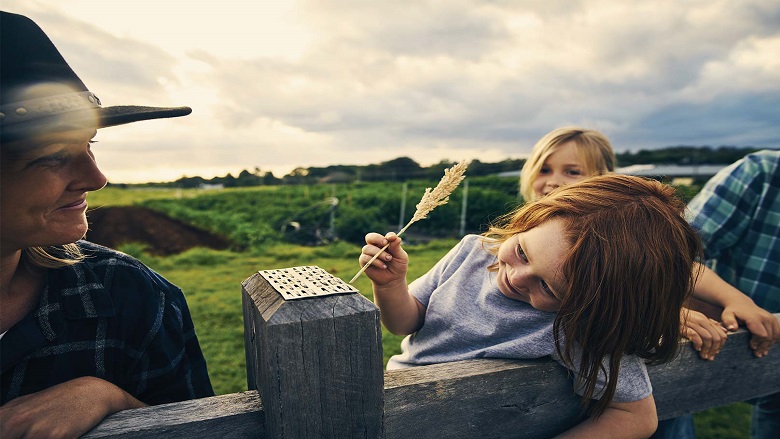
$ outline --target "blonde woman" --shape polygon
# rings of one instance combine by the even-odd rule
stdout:
[[[29,18],[0,11],[1,82],[0,109],[0,264],[0,338],[2,357],[0,408],[0,437],[78,437],[110,414],[120,410],[214,395],[183,292],[137,260],[126,255],[82,240],[89,226],[85,215],[88,193],[102,188],[107,180],[98,167],[91,147],[98,129],[131,122],[190,114],[188,107],[164,108],[130,106],[104,107],[67,64],[45,33]]]

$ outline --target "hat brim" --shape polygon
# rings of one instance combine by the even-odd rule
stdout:
[[[189,107],[158,107],[136,106],[113,106],[109,107],[101,107],[58,113],[48,117],[39,118],[25,122],[5,125],[0,130],[0,139],[3,143],[29,139],[42,135],[75,129],[92,128],[104,128],[147,120],[179,117],[189,115],[193,110]]]
[[[102,128],[125,124],[139,121],[166,118],[179,117],[189,115],[193,110],[189,107],[157,107],[135,106],[112,106],[98,109],[99,118],[98,123],[98,128]]]

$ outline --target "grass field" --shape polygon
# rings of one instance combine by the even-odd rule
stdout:
[[[184,290],[192,313],[198,335],[208,363],[211,380],[218,395],[247,390],[243,338],[243,320],[241,308],[241,282],[259,270],[283,268],[304,265],[316,265],[345,280],[349,280],[359,268],[357,262],[360,246],[343,242],[338,242],[326,246],[312,247],[274,243],[254,247],[242,252],[195,249],[169,257],[155,257],[144,253],[141,245],[129,244],[118,248],[137,257]],[[750,405],[738,403],[695,414],[695,421],[698,438],[740,439],[749,437]],[[90,206],[135,204],[143,200],[192,198],[211,193],[207,191],[166,189],[130,190],[115,188],[108,188],[89,195]],[[411,260],[409,278],[414,279],[432,267],[457,241],[451,239],[434,241],[424,244],[406,246]],[[399,352],[401,338],[383,331],[383,345],[385,360]],[[370,283],[366,276],[361,276],[354,284],[367,298],[372,299]]]

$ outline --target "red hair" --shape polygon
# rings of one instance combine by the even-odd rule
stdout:
[[[484,235],[502,240],[537,226],[552,218],[563,219],[571,248],[563,265],[566,287],[554,325],[556,348],[563,361],[574,366],[575,358],[580,358],[576,387],[582,389],[585,402],[598,397],[593,407],[594,416],[602,414],[614,396],[620,362],[624,354],[636,355],[649,363],[669,361],[676,354],[680,332],[680,309],[692,291],[694,283],[693,263],[701,253],[701,243],[697,234],[684,218],[685,204],[675,196],[673,188],[653,180],[621,175],[610,174],[591,178],[558,189],[542,199],[525,205],[504,218],[505,225],[492,228]],[[600,370],[607,378],[604,391],[595,391]],[[581,355],[575,355],[575,346]]]

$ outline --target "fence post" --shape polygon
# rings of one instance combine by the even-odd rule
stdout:
[[[248,382],[249,389],[258,389],[265,413],[266,438],[351,438],[379,438],[383,433],[383,363],[379,314],[377,307],[360,294],[336,295],[286,301],[260,274],[256,273],[242,283]]]

